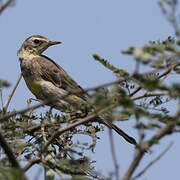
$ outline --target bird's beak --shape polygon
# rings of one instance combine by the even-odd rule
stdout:
[[[60,44],[63,42],[57,41],[50,41],[49,44],[49,46]]]

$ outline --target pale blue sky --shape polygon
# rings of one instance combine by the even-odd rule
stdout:
[[[55,46],[47,50],[45,54],[55,60],[59,64],[83,87],[90,87],[95,85],[113,80],[114,76],[101,65],[92,59],[92,53],[97,53],[103,57],[109,59],[110,62],[122,68],[126,68],[129,72],[133,69],[132,60],[128,57],[120,55],[121,49],[125,49],[132,45],[141,46],[150,40],[164,39],[173,34],[173,31],[169,24],[162,15],[157,4],[157,0],[151,0],[147,1],[141,0],[128,0],[124,1],[116,0],[76,0],[72,1],[68,0],[37,0],[26,1],[22,0],[18,0],[16,6],[8,9],[0,16],[0,42],[1,56],[0,77],[9,81],[14,84],[20,72],[19,64],[17,56],[17,51],[24,39],[31,35],[36,34],[45,35],[51,39],[63,41],[63,45]],[[172,148],[165,157],[151,168],[145,175],[146,179],[177,179],[179,176],[179,159],[177,158],[180,150],[180,146],[176,141]],[[110,171],[114,168],[112,161],[109,145],[109,140],[108,135],[107,130],[99,136],[102,138],[98,142],[95,152],[91,157],[97,160],[96,168],[106,175]],[[120,175],[124,174],[129,164],[134,153],[133,146],[126,143],[115,134],[116,150],[120,167]],[[20,108],[25,107],[27,98],[33,97],[26,87],[23,79],[12,101],[10,108]],[[174,138],[166,138],[156,149],[155,155],[159,154],[172,139],[174,142],[177,135],[173,135]],[[131,135],[136,135],[135,129],[131,128],[132,124],[128,123],[119,123],[119,126],[124,127]],[[147,155],[140,168],[148,162],[153,156]],[[4,96],[6,101],[9,91],[4,91]],[[27,173],[32,175],[32,170]]]

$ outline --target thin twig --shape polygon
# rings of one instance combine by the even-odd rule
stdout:
[[[168,94],[168,92],[148,92],[150,93],[145,93],[142,95],[135,97],[130,98],[133,100],[133,101],[145,98],[149,97],[160,96],[167,96]]]
[[[160,9],[162,12],[162,13],[170,24],[173,26],[175,33],[175,34],[179,39],[180,33],[179,22],[176,17],[176,12],[178,5],[177,6],[178,1],[174,0],[175,1],[170,1],[170,4],[169,1],[159,1],[159,5]],[[169,7],[168,9],[170,12],[167,11],[164,5],[165,2]]]
[[[132,178],[132,180],[134,180],[138,178],[144,174],[147,170],[159,160],[168,152],[171,147],[172,147],[173,143],[171,142],[157,157],[149,163],[148,162],[147,166],[144,166],[146,167],[137,174],[137,175]]]
[[[4,108],[3,110],[4,105],[2,92],[2,89],[0,87],[0,96],[1,104],[2,114],[4,114]]]
[[[38,124],[40,125],[34,125],[24,130],[26,131],[23,132],[31,134],[31,133],[35,133],[34,132],[39,130],[41,128],[42,124]],[[45,128],[48,127],[54,126],[54,124],[50,123],[52,124],[44,124]],[[57,124],[56,127],[58,126]]]
[[[145,150],[143,150],[139,149],[136,155],[135,156],[135,157],[129,167],[127,172],[126,173],[123,178],[123,180],[130,180],[131,177],[133,173],[138,166],[145,152]]]
[[[157,80],[160,79],[165,76],[169,74],[172,70],[173,69],[178,66],[179,66],[180,63],[179,62],[174,65],[167,68],[162,74],[157,77]],[[129,96],[130,97],[134,96],[135,94],[139,92],[142,88],[140,85],[139,87],[136,87],[138,88],[134,90]]]
[[[23,114],[31,110],[33,110],[37,109],[42,106],[43,106],[49,102],[47,101],[43,102],[42,102],[34,105],[29,108],[25,108],[18,111],[15,111],[2,116],[1,118],[0,116],[0,121],[2,121],[10,118],[19,114]]]
[[[20,168],[20,166],[17,160],[16,159],[16,158],[13,153],[13,152],[6,141],[0,131],[0,145],[3,149],[8,158],[12,165],[12,167],[19,168]]]
[[[17,88],[22,77],[22,74],[20,74],[17,81],[16,82],[16,83],[12,91],[9,96],[5,107],[4,108],[4,113],[6,113],[8,109],[8,107],[13,96]]]
[[[132,176],[134,172],[137,168],[145,153],[146,152],[150,149],[150,147],[159,141],[160,139],[169,134],[173,132],[172,131],[175,125],[173,124],[167,124],[164,128],[160,129],[154,136],[147,141],[146,141],[142,144],[140,146],[133,160],[128,169],[123,178],[123,180],[127,180],[131,179],[131,175]]]
[[[31,162],[29,162],[24,166],[23,171],[25,172],[31,168],[34,164],[41,162],[41,158],[36,156],[36,157],[31,160],[29,161]]]
[[[119,167],[116,156],[114,144],[113,138],[112,129],[109,129],[109,135],[110,141],[110,145],[112,156],[115,168],[116,180],[119,180]]]
[[[7,2],[0,6],[0,14],[8,7],[9,7],[14,0],[8,0]]]
[[[111,86],[115,84],[118,84],[123,82],[127,80],[125,79],[121,79],[117,80],[106,83],[92,87],[84,89],[85,92],[97,90],[104,87]],[[73,91],[73,94],[77,92],[75,91]]]
[[[53,133],[53,134],[48,140],[42,148],[41,153],[43,153],[50,144],[59,136],[63,133],[72,129],[82,124],[87,123],[93,119],[97,116],[97,115],[93,113],[89,115],[88,116],[82,119],[77,120],[75,123],[71,124],[65,128],[64,129],[60,129],[57,131]]]
[[[143,88],[141,87],[139,87],[133,91],[129,96],[132,97],[133,96]]]

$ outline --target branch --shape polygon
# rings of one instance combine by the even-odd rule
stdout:
[[[127,80],[125,79],[120,79],[118,80],[117,80],[106,83],[92,87],[84,89],[85,93],[86,92],[97,90],[104,87],[111,86],[115,84],[118,84],[123,82]],[[73,91],[72,94],[74,94],[75,92],[75,94],[79,92],[80,91]]]
[[[134,157],[133,161],[130,166],[128,170],[125,174],[123,178],[123,180],[130,180],[130,178],[135,170],[138,166],[140,162],[140,161],[142,158],[145,152],[145,150],[139,149],[136,155],[135,154],[135,159]]]
[[[25,172],[31,168],[34,164],[41,162],[41,158],[39,157],[35,157],[34,159],[30,160],[31,161],[27,163],[23,169],[24,173]]]
[[[28,133],[30,134],[35,132],[39,130],[40,128],[41,130],[42,124],[38,124],[40,125],[34,125],[28,128],[23,132]],[[45,128],[47,127],[51,127],[52,126],[52,122],[51,124],[43,124]]]
[[[159,5],[160,9],[162,12],[162,13],[165,17],[170,24],[171,22],[172,27],[173,26],[175,33],[175,34],[178,38],[180,37],[180,33],[179,24],[178,25],[179,21],[177,20],[180,20],[176,18],[176,11],[178,8],[178,1],[176,0],[171,0],[169,4],[169,1],[164,1],[164,2],[161,0],[160,2],[159,0]],[[170,8],[168,8],[170,12],[167,11],[164,5],[165,2],[169,7]]]
[[[87,123],[89,122],[97,116],[97,114],[90,114],[90,115],[82,119],[77,120],[75,123],[71,124],[65,128],[63,129],[59,129],[58,131],[54,132],[54,133],[48,140],[42,148],[41,153],[43,153],[50,144],[59,136],[63,133],[72,129],[82,124]],[[100,113],[102,110],[99,112]]]
[[[0,121],[2,121],[10,118],[19,114],[23,114],[31,110],[33,110],[38,109],[38,108],[47,104],[48,104],[48,101],[44,101],[46,102],[42,102],[34,105],[29,108],[25,108],[18,111],[15,111],[5,115],[4,114],[1,118],[0,116]]]
[[[6,141],[1,133],[0,134],[0,145],[3,149],[8,158],[12,165],[12,167],[16,168],[20,168],[20,166],[17,160],[16,159],[16,158],[13,153],[13,152]]]
[[[109,134],[110,142],[110,146],[112,154],[112,156],[115,168],[116,180],[117,180],[121,179],[119,177],[119,167],[116,156],[114,144],[112,133],[112,129],[109,129]]]
[[[10,95],[9,95],[7,103],[5,107],[4,108],[4,112],[3,110],[4,114],[6,113],[11,100],[17,88],[22,77],[22,74],[20,74],[16,83]]]
[[[0,145],[4,151],[4,152],[7,156],[9,160],[12,165],[12,167],[18,169],[22,172],[23,172],[20,165],[15,156],[14,155],[13,151],[12,150],[1,133],[0,134]],[[23,176],[21,176],[23,180],[27,180],[26,175],[25,177],[24,173],[21,175]]]
[[[145,93],[142,95],[135,97],[130,98],[135,101],[136,100],[137,100],[148,97],[159,96],[165,96],[168,94],[165,92],[155,92],[151,93]],[[25,130],[26,133],[32,133],[40,129],[42,125],[40,124],[41,125],[36,125],[32,126]],[[52,126],[52,124],[45,124],[44,123],[45,127]],[[107,126],[106,123],[105,125]]]
[[[106,111],[111,107],[108,106],[102,109],[96,110],[97,111],[93,113],[89,113],[89,115],[82,119],[82,118],[76,120],[76,122],[63,129],[59,128],[59,130],[52,135],[42,148],[41,153],[45,151],[48,146],[59,136],[63,133],[72,129],[82,124],[88,123],[89,122],[99,117],[100,115],[101,114]],[[128,142],[136,146],[138,146],[135,139],[127,134],[119,128],[117,127],[113,124],[107,123],[102,119],[100,120],[96,120],[110,128],[114,130]],[[117,105],[114,104],[110,106],[113,108]]]
[[[138,178],[144,174],[149,168],[159,160],[168,152],[171,147],[172,147],[173,143],[170,143],[165,149],[164,151],[163,151],[153,160],[146,166],[145,167],[142,171],[139,172],[136,176],[131,179],[134,180]]]
[[[167,68],[162,74],[157,77],[157,80],[160,79],[165,76],[169,74],[172,70],[173,69],[179,65],[180,65],[180,62],[179,62],[174,65]],[[133,96],[143,88],[140,86],[130,94],[129,97],[132,97]]]
[[[132,92],[129,96],[132,97],[133,96],[142,89],[142,87],[138,87],[137,89]]]
[[[145,98],[149,97],[160,96],[167,96],[168,94],[168,92],[148,92],[150,93],[145,93],[142,95],[135,97],[130,98],[134,101]]]
[[[169,134],[173,132],[172,131],[175,125],[171,124],[167,124],[166,126],[157,132],[158,133],[154,135],[150,140],[146,141],[142,144],[140,146],[138,150],[137,149],[137,153],[134,158],[128,169],[123,178],[123,180],[127,180],[131,179],[131,177],[134,172],[138,166],[143,157],[146,151],[147,152],[150,148],[150,147],[159,141],[160,139]]]
[[[38,154],[36,158],[32,159],[24,168],[24,171],[26,171],[30,168],[36,163],[41,161],[40,158],[37,158],[42,156],[41,155],[54,140],[63,133],[72,129],[82,124],[87,123],[96,117],[98,115],[92,114],[90,114],[90,115],[82,119],[77,120],[75,123],[71,124],[65,128],[63,129],[59,129],[58,131],[54,132],[54,133],[48,140],[42,148],[42,149]],[[102,111],[101,109],[100,113]],[[39,129],[39,126],[38,127]]]
[[[2,89],[0,87],[0,98],[1,102],[2,114],[4,114],[3,105],[4,107],[3,97],[2,93]]]
[[[7,0],[5,4],[4,2],[4,4],[0,6],[0,14],[8,7],[9,7],[14,0],[8,0],[8,2]]]

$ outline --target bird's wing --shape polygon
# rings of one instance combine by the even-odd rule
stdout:
[[[85,100],[87,99],[88,95],[84,92],[83,88],[76,83],[67,73],[66,71],[52,60],[49,58],[43,55],[39,56],[41,57],[38,57],[37,61],[41,68],[41,76],[44,80],[52,82],[54,85],[65,90],[70,93],[75,94],[78,90],[77,96]]]

